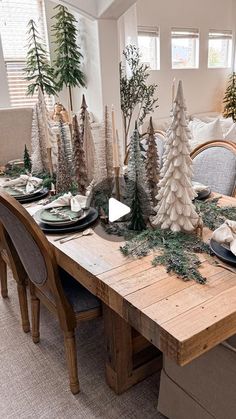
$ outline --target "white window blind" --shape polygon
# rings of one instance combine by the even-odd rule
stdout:
[[[184,39],[189,38],[191,39],[195,38],[195,39],[199,38],[199,31],[198,29],[180,28],[182,29],[176,28],[172,28],[171,33],[171,37],[174,39]]]
[[[31,96],[26,96],[28,83],[24,78],[25,76],[23,70],[26,64],[28,30],[27,26],[30,19],[34,20],[37,26],[42,42],[46,44],[46,40],[44,22],[44,7],[43,0],[0,0],[0,29],[3,52],[6,67],[11,106],[14,107],[22,107],[33,106],[37,99],[37,95]],[[46,98],[48,106],[52,106],[52,98]]]
[[[230,30],[210,30],[209,33],[209,39],[216,40],[228,40],[226,39],[232,40],[232,31]]]

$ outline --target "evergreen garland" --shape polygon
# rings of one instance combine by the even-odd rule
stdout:
[[[28,85],[27,95],[33,95],[39,86],[43,92],[47,93],[48,95],[52,95],[56,94],[56,88],[53,74],[53,70],[49,63],[46,49],[42,43],[35,22],[31,19],[28,24],[28,33],[29,37],[28,42],[28,50],[26,62],[26,67],[24,71],[26,75],[26,80],[30,82],[29,87]]]
[[[27,172],[31,173],[32,168],[32,164],[30,156],[26,145],[25,144],[24,155],[24,168]]]
[[[151,250],[159,250],[160,254],[154,257],[152,262],[154,266],[162,264],[166,266],[168,272],[173,272],[186,281],[192,279],[199,283],[204,284],[207,280],[200,273],[198,269],[200,262],[196,254],[204,252],[210,254],[211,252],[209,246],[205,243],[196,235],[183,232],[173,232],[169,230],[164,230],[158,229],[156,230],[148,230],[141,233],[121,247],[121,250],[124,255],[129,255],[139,257],[143,257],[150,253]]]
[[[129,255],[139,257],[145,256],[154,250],[159,250],[159,254],[154,257],[152,264],[156,266],[161,264],[166,266],[168,272],[174,272],[185,281],[192,279],[199,283],[204,284],[206,280],[199,271],[200,262],[196,253],[200,253],[204,252],[208,254],[212,254],[208,244],[203,242],[197,235],[184,232],[173,232],[169,230],[164,230],[159,229],[155,230],[147,230],[139,234],[134,235],[130,240],[124,233],[124,237],[128,240],[125,245],[121,249],[122,253],[127,256]],[[236,208],[228,206],[222,207],[218,206],[219,197],[208,201],[195,201],[197,213],[201,215],[204,225],[210,229],[214,230],[224,223],[225,219],[230,219],[236,221]],[[122,225],[120,229],[116,225],[116,228],[110,231],[106,228],[107,233],[120,235],[124,229]]]
[[[236,208],[229,206],[222,207],[218,206],[219,197],[207,201],[201,201],[195,200],[195,204],[197,212],[201,215],[203,222],[204,226],[208,227],[210,230],[214,230],[224,223],[227,218],[231,220],[236,221]]]
[[[56,57],[54,61],[54,65],[55,69],[54,74],[57,81],[57,90],[61,91],[64,85],[69,88],[69,93],[71,110],[73,110],[72,96],[71,89],[73,87],[80,86],[85,87],[86,82],[85,75],[81,69],[81,60],[83,56],[80,51],[80,48],[77,44],[77,31],[76,26],[77,22],[74,16],[68,10],[65,6],[59,4],[53,9],[57,10],[57,14],[53,17],[56,22],[52,27],[52,32],[54,33],[55,41],[57,47],[55,50]]]
[[[223,116],[226,118],[232,117],[233,121],[236,122],[236,74],[234,71],[229,77],[228,84],[223,101],[225,105],[224,107]]]

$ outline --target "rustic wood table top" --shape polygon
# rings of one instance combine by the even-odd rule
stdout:
[[[174,274],[167,273],[164,266],[152,267],[151,262],[153,255],[138,259],[127,258],[122,255],[119,248],[122,243],[118,240],[112,242],[110,237],[104,233],[101,225],[96,225],[93,236],[86,236],[62,244],[54,241],[55,237],[50,235],[48,239],[54,247],[58,263],[62,267],[118,314],[145,337],[179,365],[184,365],[232,335],[236,333],[236,273],[214,264],[214,258],[204,255],[199,255],[201,262],[200,272],[207,278],[207,282],[204,286],[191,281],[185,282]],[[236,198],[222,197],[220,201],[221,205],[229,205],[236,206]],[[204,229],[203,236],[206,240],[211,236],[209,230]]]
[[[58,264],[94,294],[152,343],[179,365],[185,365],[224,340],[236,333],[236,273],[227,269],[223,266],[215,266],[214,258],[204,255],[198,255],[202,262],[200,272],[207,278],[207,282],[204,286],[191,281],[185,282],[174,274],[167,273],[164,266],[152,267],[151,262],[153,255],[136,260],[123,256],[119,248],[123,243],[117,238],[111,241],[111,237],[104,232],[101,226],[97,225],[94,229],[94,235],[86,236],[61,244],[53,239],[58,236],[47,235],[54,248]],[[236,198],[228,197],[222,197],[219,204],[236,206]],[[204,241],[210,237],[211,232],[204,227],[203,233]]]

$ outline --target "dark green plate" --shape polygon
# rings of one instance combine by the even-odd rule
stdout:
[[[80,220],[75,224],[67,226],[58,226],[48,225],[42,222],[39,217],[39,214],[41,210],[37,211],[34,215],[34,218],[44,233],[51,234],[57,234],[73,232],[82,231],[86,229],[91,225],[95,223],[98,218],[98,212],[95,208],[90,208],[87,213],[86,217],[81,220]]]

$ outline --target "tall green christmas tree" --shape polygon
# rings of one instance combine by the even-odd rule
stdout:
[[[32,168],[32,164],[30,156],[28,150],[27,146],[25,144],[24,153],[24,167],[27,172],[31,172]]]
[[[30,82],[28,86],[27,95],[33,95],[35,91],[40,86],[43,93],[47,93],[48,95],[52,95],[56,94],[56,90],[53,73],[53,69],[50,65],[45,47],[43,44],[36,26],[35,22],[31,19],[28,24],[28,36],[29,34],[28,43],[28,50],[26,62],[26,67],[24,70],[26,80]]]
[[[75,18],[68,10],[65,6],[60,4],[55,7],[57,14],[53,17],[56,22],[52,27],[52,31],[54,35],[56,47],[55,51],[56,55],[54,62],[55,69],[54,73],[57,83],[58,91],[61,91],[64,85],[68,87],[71,111],[73,110],[72,93],[72,88],[78,86],[85,87],[85,75],[81,69],[81,60],[83,56],[80,51],[80,48],[77,44],[76,38],[77,36],[77,31],[76,26],[77,22]]]
[[[228,84],[223,101],[224,105],[223,117],[227,118],[232,117],[233,121],[236,122],[236,74],[234,71],[229,77]]]
[[[145,170],[145,164],[142,155],[141,155],[139,135],[136,121],[135,129],[131,138],[130,147],[130,154],[128,164],[128,179],[126,189],[126,201],[127,205],[131,208],[130,218],[130,222],[129,229],[140,231],[145,229],[145,219],[147,219],[150,214],[151,210],[150,205],[150,197],[148,189],[147,180]]]

